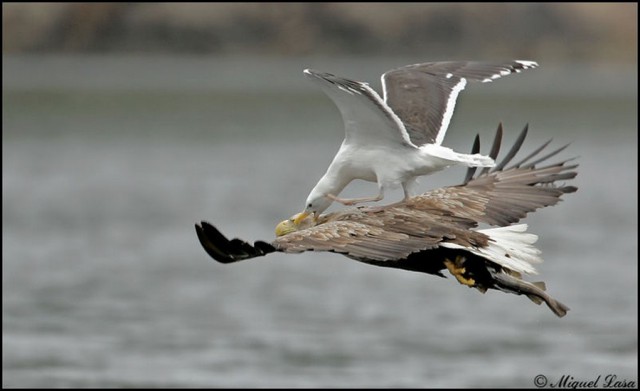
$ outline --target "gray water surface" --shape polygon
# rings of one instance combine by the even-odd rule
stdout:
[[[546,280],[549,293],[572,308],[566,318],[558,319],[544,306],[536,306],[524,297],[491,291],[484,295],[458,284],[455,280],[361,264],[335,254],[315,253],[287,256],[279,254],[229,265],[214,263],[200,247],[193,224],[206,219],[234,238],[271,240],[276,223],[298,211],[337,150],[343,135],[338,111],[313,84],[305,84],[300,70],[309,66],[353,77],[384,71],[393,59],[369,63],[347,60],[317,64],[299,60],[267,60],[259,67],[241,59],[47,58],[3,58],[3,387],[534,387],[534,378],[541,373],[553,384],[566,375],[585,382],[611,374],[637,385],[638,331],[637,156],[637,73],[593,69],[563,77],[542,68],[488,85],[470,86],[461,96],[445,145],[468,152],[476,132],[489,141],[499,120],[504,122],[508,146],[526,123],[531,124],[525,154],[552,136],[555,145],[572,144],[559,158],[579,157],[578,193],[567,195],[559,205],[535,213],[526,219],[545,258],[535,279]],[[421,180],[424,189],[460,183],[465,172],[456,168]],[[374,184],[354,183],[344,195],[367,195],[376,190]],[[540,87],[549,78],[565,82]],[[615,74],[609,84],[601,79]]]

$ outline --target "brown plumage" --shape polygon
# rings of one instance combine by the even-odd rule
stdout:
[[[455,92],[458,88],[463,89],[467,82],[491,82],[505,76],[538,67],[537,63],[530,61],[510,61],[499,63],[487,63],[475,61],[445,61],[408,65],[385,72],[382,76],[383,89],[385,102],[403,122],[412,142],[416,145],[431,143],[440,144],[446,132],[456,99],[459,91]]]
[[[356,260],[375,265],[422,272],[443,276],[442,272],[445,268],[461,283],[480,290],[495,289],[526,295],[538,304],[544,300],[556,315],[563,316],[568,308],[544,293],[544,283],[530,283],[522,280],[522,274],[535,273],[532,263],[541,262],[534,244],[536,236],[525,233],[525,225],[510,226],[537,209],[557,204],[563,194],[577,191],[575,187],[557,183],[574,178],[576,165],[567,165],[567,161],[543,166],[537,166],[567,147],[537,158],[549,141],[521,161],[506,168],[521,147],[528,130],[527,126],[523,131],[503,160],[490,170],[486,169],[475,176],[475,169],[469,169],[464,184],[436,189],[391,206],[370,208],[362,207],[348,209],[320,216],[315,223],[310,216],[299,226],[293,226],[293,218],[285,221],[278,227],[288,233],[278,237],[271,243],[257,241],[252,245],[239,239],[229,240],[213,226],[205,222],[196,225],[196,231],[202,245],[210,256],[222,263],[229,263],[264,255],[276,251],[287,253],[298,253],[306,251],[323,251],[339,253]],[[490,156],[496,160],[500,148],[502,125],[497,130]],[[479,137],[477,137],[471,153],[479,152]],[[476,229],[482,223],[501,228]]]

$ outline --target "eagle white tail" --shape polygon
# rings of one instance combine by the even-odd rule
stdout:
[[[482,257],[488,259],[505,268],[519,273],[528,274],[538,274],[533,264],[541,263],[540,252],[534,245],[538,238],[535,234],[527,233],[527,224],[519,224],[510,226],[478,230],[478,231],[490,237],[489,244],[485,247],[468,248],[452,243],[442,243],[443,247],[453,248],[465,250]]]

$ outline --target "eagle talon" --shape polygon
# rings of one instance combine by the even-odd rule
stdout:
[[[466,272],[466,268],[461,266],[464,262],[464,257],[458,256],[454,262],[448,259],[445,259],[444,263],[448,270],[457,280],[460,284],[469,286],[470,287],[474,287],[476,284],[474,278],[467,278],[462,275]]]

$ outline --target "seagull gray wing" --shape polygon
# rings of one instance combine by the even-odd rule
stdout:
[[[307,69],[303,72],[310,80],[319,85],[322,89],[332,100],[340,111],[345,125],[345,142],[354,145],[371,145],[375,144],[393,146],[405,146],[416,147],[412,143],[401,119],[392,111],[378,94],[368,84],[339,77],[332,74]]]
[[[458,95],[465,87],[468,81],[490,82],[503,76],[537,67],[538,64],[532,61],[521,61],[517,60],[501,63],[493,63],[462,61],[436,62],[410,65],[388,71],[381,76],[382,82],[384,101],[389,108],[398,116],[403,123],[412,143],[418,146],[425,144],[441,144],[443,140],[452,117]]]

